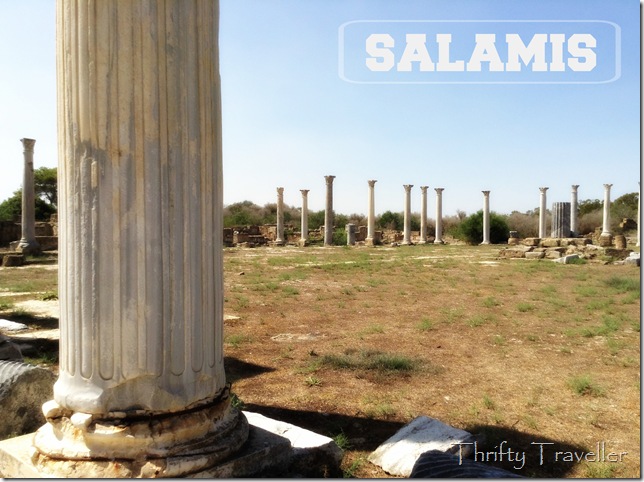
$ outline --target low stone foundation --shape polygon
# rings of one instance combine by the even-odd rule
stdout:
[[[499,252],[499,258],[506,258],[545,259],[558,259],[571,254],[577,254],[580,258],[592,260],[601,256],[609,256],[618,260],[625,260],[633,250],[610,247],[595,246],[589,238],[526,238],[521,241],[508,246]]]

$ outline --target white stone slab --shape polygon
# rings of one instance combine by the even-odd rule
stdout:
[[[7,331],[19,331],[28,329],[28,326],[24,324],[4,319],[0,319],[0,330]]]
[[[466,431],[454,428],[435,419],[425,416],[420,416],[410,422],[382,444],[369,456],[368,460],[392,475],[409,477],[416,461],[422,453],[432,450],[439,450],[445,452],[458,453],[459,444],[466,444],[474,442],[474,437]],[[471,445],[462,445],[463,457],[471,451]]]

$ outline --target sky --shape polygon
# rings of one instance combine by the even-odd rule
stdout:
[[[276,187],[283,187],[285,204],[301,207],[300,189],[309,189],[308,206],[313,211],[325,209],[325,175],[334,175],[334,210],[342,214],[368,213],[368,180],[375,179],[375,213],[404,210],[404,184],[412,184],[412,211],[420,212],[422,185],[429,186],[428,213],[434,215],[436,187],[443,187],[443,214],[472,213],[483,208],[483,190],[490,190],[490,209],[501,214],[538,208],[540,187],[548,187],[548,203],[570,201],[572,184],[579,184],[579,199],[604,199],[604,183],[612,183],[611,199],[640,189],[640,1],[633,0],[220,0],[220,63],[222,87],[224,205],[249,200],[259,205],[276,202]],[[56,129],[55,0],[0,0],[0,200],[7,198],[22,184],[22,137],[36,138],[34,167],[57,165]]]

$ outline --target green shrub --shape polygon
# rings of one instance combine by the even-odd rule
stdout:
[[[483,240],[483,211],[481,210],[476,213],[471,215],[463,220],[460,224],[456,234],[458,238],[470,244],[480,244]],[[506,243],[509,235],[509,230],[506,217],[492,212],[490,214],[490,242],[493,244]]]

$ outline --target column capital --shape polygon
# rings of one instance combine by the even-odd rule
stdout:
[[[548,187],[539,187],[540,192],[543,194],[545,194],[548,189],[550,188]]]
[[[334,175],[326,175],[328,176],[324,176],[326,181],[327,185],[331,185],[336,176]]]
[[[25,152],[33,152],[34,148],[34,143],[35,145],[36,140],[28,138],[24,138],[20,140],[22,142],[23,146]]]
[[[413,187],[413,185],[403,185],[404,188],[406,192],[410,192]]]
[[[611,188],[613,184],[605,184],[603,185],[606,190],[610,190],[610,188]]]
[[[421,191],[424,195],[426,193],[429,186],[420,186]]]
[[[443,192],[444,188],[434,188],[436,192],[436,193],[440,195]]]
[[[279,187],[277,188],[277,192],[279,195],[283,194],[284,190],[284,188],[283,187]]]
[[[368,184],[370,187],[374,187],[374,186],[377,181],[378,180],[367,180]]]
[[[306,197],[308,194],[310,190],[308,189],[301,189],[300,192],[301,192],[303,197]]]
[[[485,197],[488,197],[491,191],[489,190],[485,190],[481,192],[483,193]]]
[[[572,185],[571,188],[572,186],[572,191],[575,192],[577,192],[577,190],[579,187],[579,185]]]

